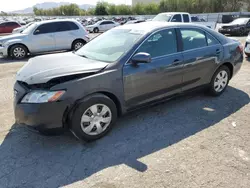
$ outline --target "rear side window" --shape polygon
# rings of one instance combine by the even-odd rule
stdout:
[[[210,34],[206,34],[207,38],[207,44],[210,46],[220,44],[217,39],[216,39],[212,36]]]
[[[182,22],[182,19],[180,14],[175,14],[177,15],[174,15],[171,22]]]
[[[54,33],[56,30],[54,26],[55,26],[55,23],[46,23],[48,24],[44,24],[39,26],[38,27],[35,31],[34,34],[37,35],[41,34]]]
[[[184,22],[190,22],[190,20],[189,15],[185,14],[183,14],[183,18]]]
[[[148,40],[144,42],[138,50],[137,52],[144,52],[149,53],[152,57],[153,58],[168,55],[172,54],[177,52],[177,47],[176,34],[175,29],[168,29],[166,30],[160,31],[152,35]]]
[[[78,30],[79,28],[75,23],[71,22],[67,22],[69,25],[71,30]]]
[[[181,34],[183,43],[183,48],[184,52],[186,50],[198,49],[197,48],[205,47],[207,46],[207,42],[205,34],[203,31],[196,29],[182,29],[180,30]]]

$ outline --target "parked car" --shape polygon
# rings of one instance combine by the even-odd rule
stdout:
[[[86,28],[89,32],[93,33],[91,32],[97,33],[101,31],[101,32],[109,30],[120,25],[120,24],[110,20],[101,20],[103,21],[99,21],[93,25],[90,25],[86,26]]]
[[[21,33],[7,36],[0,38],[0,55],[5,56],[9,56],[13,58],[20,59],[25,58],[29,54],[34,54],[52,51],[67,50],[76,50],[80,48],[84,45],[89,41],[88,33],[79,22],[72,20],[66,20],[68,19],[63,20],[58,20],[43,21],[32,24]]]
[[[250,57],[250,31],[246,40],[245,49],[244,50],[247,57]]]
[[[0,23],[0,33],[12,33],[13,29],[20,27],[22,26],[18,23],[13,21],[8,21],[10,22],[6,22]]]
[[[165,13],[161,13],[155,16],[152,20],[153,21],[170,22],[190,23],[192,22],[192,18],[190,14],[186,12],[163,12]],[[199,22],[195,22],[196,24],[203,25],[211,29],[215,29],[217,23],[215,22],[203,22],[201,19]]]
[[[248,34],[250,30],[250,18],[240,18],[236,19],[232,22],[228,24],[223,24],[223,25],[219,30],[220,33],[225,34],[235,35],[244,36]]]
[[[35,22],[31,22],[21,27],[19,27],[15,29],[14,28],[12,32],[13,34],[17,33],[21,33],[22,32],[27,28]]]
[[[151,22],[150,24],[144,23],[123,25],[106,32],[92,40],[76,52],[49,55],[32,58],[17,74],[14,88],[15,96],[15,118],[17,123],[28,125],[39,131],[44,131],[57,128],[70,129],[77,138],[89,141],[99,139],[108,133],[115,124],[117,117],[130,111],[156,102],[196,88],[205,87],[212,96],[219,96],[224,92],[233,76],[240,70],[243,60],[243,48],[239,42],[224,36],[206,27],[193,24]]]

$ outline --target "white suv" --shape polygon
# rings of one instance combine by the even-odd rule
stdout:
[[[113,21],[107,20],[101,20],[103,21],[99,21],[96,23],[95,24],[86,26],[86,27],[89,32],[92,32],[97,33],[101,31],[101,32],[109,30],[115,27],[120,25],[120,24]]]
[[[33,54],[53,51],[70,50],[77,50],[89,41],[88,33],[80,23],[74,20],[64,19],[55,19],[57,20],[44,21],[38,22],[33,24],[28,27],[21,33],[13,35],[6,36],[0,38],[0,55],[5,56],[9,56],[14,58],[19,59],[25,58],[28,54]]]

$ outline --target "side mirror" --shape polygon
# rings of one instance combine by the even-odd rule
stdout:
[[[177,20],[176,19],[172,19],[171,22],[177,22]]]
[[[132,64],[137,65],[135,64],[142,63],[150,63],[151,61],[151,55],[147,53],[141,52],[136,54],[132,57],[131,62],[132,60]]]

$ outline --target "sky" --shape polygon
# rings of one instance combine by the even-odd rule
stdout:
[[[49,2],[69,2],[79,4],[92,4],[92,5],[96,4],[96,3],[101,0],[3,0],[4,2],[5,3],[1,3],[0,10],[1,11],[10,11],[21,10],[25,8],[31,7],[36,4],[38,3]],[[132,0],[103,0],[110,3],[121,4],[131,4]]]

